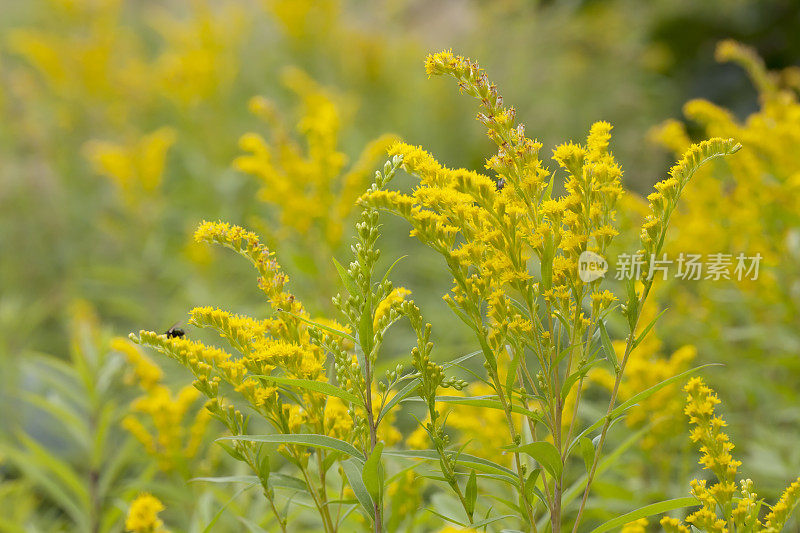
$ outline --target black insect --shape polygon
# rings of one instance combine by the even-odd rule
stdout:
[[[165,334],[168,338],[176,338],[185,336],[185,331],[177,327],[180,323],[176,323],[166,331]]]
[[[506,183],[505,179],[501,178],[497,181],[496,186],[498,191],[501,191],[504,187]]]

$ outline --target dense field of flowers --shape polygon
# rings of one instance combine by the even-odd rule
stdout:
[[[800,8],[779,0],[609,2],[351,2],[331,0],[33,0],[0,6],[0,532],[351,532],[793,532],[800,526],[800,349]]]

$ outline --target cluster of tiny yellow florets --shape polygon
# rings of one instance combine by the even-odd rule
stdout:
[[[190,473],[185,470],[186,462],[196,455],[203,441],[210,418],[209,411],[195,406],[200,393],[190,385],[184,386],[175,396],[167,386],[162,383],[163,372],[152,360],[127,339],[115,338],[112,342],[111,348],[124,354],[133,371],[132,376],[142,390],[142,394],[131,405],[131,413],[123,418],[122,425],[144,446],[147,453],[156,458],[161,469],[165,471],[180,469],[185,475]],[[187,416],[192,410],[196,411],[193,417]]]
[[[783,529],[792,511],[800,499],[800,478],[790,485],[771,509],[762,526],[759,517],[761,500],[756,493],[751,479],[740,480],[738,488],[735,479],[740,462],[733,459],[730,453],[734,447],[726,434],[720,430],[727,424],[714,414],[715,406],[721,402],[714,392],[699,378],[692,378],[685,387],[687,394],[686,413],[694,427],[690,435],[691,441],[701,444],[702,457],[699,464],[713,471],[717,479],[717,483],[709,487],[706,480],[692,480],[690,493],[700,502],[700,508],[686,518],[686,522],[703,532],[724,533],[731,531],[779,533]],[[660,523],[668,533],[688,533],[689,529],[676,519],[665,516]]]
[[[125,523],[126,531],[133,533],[168,533],[168,530],[163,528],[163,522],[157,515],[165,509],[164,505],[155,497],[147,493],[142,493],[131,503]]]
[[[294,314],[299,314],[303,311],[301,305],[293,296],[284,290],[289,278],[280,268],[272,253],[265,245],[261,244],[257,235],[238,226],[222,222],[204,222],[196,229],[194,237],[197,242],[203,242],[219,244],[228,247],[250,259],[259,274],[258,282],[259,286],[269,299],[272,306]]]
[[[306,147],[295,141],[272,103],[262,97],[254,97],[250,102],[250,110],[270,126],[273,135],[269,141],[257,133],[247,133],[240,138],[240,148],[247,153],[235,159],[234,165],[237,169],[257,177],[262,185],[258,195],[260,199],[276,208],[278,217],[279,239],[285,239],[289,230],[293,231],[292,237],[306,239],[309,245],[319,246],[320,241],[333,249],[341,243],[344,223],[353,210],[356,199],[366,187],[368,179],[378,159],[397,138],[386,134],[370,143],[346,173],[347,157],[338,148],[342,120],[340,108],[333,95],[313,81],[308,75],[296,68],[283,71],[282,81],[301,101],[301,117],[296,128],[304,136]]]
[[[699,462],[704,468],[713,471],[719,482],[709,490],[712,496],[722,505],[729,503],[732,496],[736,490],[735,479],[740,462],[732,458],[731,453],[734,447],[729,438],[722,430],[726,425],[725,421],[714,413],[715,407],[720,401],[716,394],[708,387],[704,383],[701,378],[692,378],[685,388],[688,395],[685,411],[693,428],[690,435],[692,442],[701,444],[700,450],[703,454]]]
[[[776,533],[782,530],[790,515],[800,500],[800,478],[788,486],[781,496],[778,502],[771,508],[770,512],[766,517],[764,531],[768,533]]]
[[[145,135],[128,143],[123,144],[104,141],[92,141],[85,144],[84,151],[95,172],[113,181],[122,193],[126,201],[132,204],[151,200],[153,195],[160,187],[165,168],[168,151],[176,139],[176,133],[173,129],[165,127]]]
[[[759,93],[760,108],[741,121],[732,112],[706,100],[691,100],[683,107],[686,118],[708,135],[737,138],[743,149],[733,158],[728,159],[722,172],[706,169],[685,191],[693,199],[674,212],[675,221],[682,231],[670,236],[666,250],[671,258],[683,253],[706,253],[709,249],[749,255],[761,254],[763,260],[757,276],[729,276],[735,283],[735,293],[747,298],[747,307],[752,316],[781,316],[792,312],[785,308],[785,279],[798,269],[793,234],[800,207],[800,155],[796,149],[800,139],[800,100],[798,96],[797,67],[777,72],[769,71],[753,49],[732,41],[723,41],[717,48],[717,60],[735,62],[745,69]],[[689,291],[669,294],[670,300],[679,302],[678,316],[718,316],[720,300],[711,293],[720,287],[715,284],[697,284]],[[673,152],[682,153],[692,143],[685,123],[670,119],[652,132],[652,138]],[[726,299],[723,307],[730,308],[730,300]]]

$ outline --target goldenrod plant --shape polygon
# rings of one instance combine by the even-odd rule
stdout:
[[[191,462],[203,448],[211,414],[207,410],[197,406],[199,392],[188,384],[175,394],[163,382],[163,370],[127,339],[115,338],[111,344],[113,349],[125,355],[127,363],[132,367],[132,378],[142,391],[142,395],[136,398],[131,405],[129,414],[125,415],[121,423],[140,443],[149,455],[155,458],[160,469],[166,472],[177,471],[185,480],[196,477],[198,466]]]
[[[691,493],[701,504],[701,508],[689,515],[685,520],[693,529],[711,533],[736,532],[756,532],[771,533],[783,531],[795,507],[800,499],[800,477],[788,486],[774,505],[767,506],[755,491],[752,479],[737,480],[737,472],[742,462],[733,458],[734,445],[723,430],[727,423],[715,413],[715,406],[720,403],[718,396],[698,376],[690,379],[685,388],[687,395],[685,412],[693,428],[690,434],[691,441],[699,446],[702,454],[699,464],[714,474],[716,481],[710,485],[705,479],[694,479],[691,484]],[[661,521],[664,530],[670,533],[689,533],[690,529],[676,518],[664,517]],[[769,508],[762,519],[764,506]]]
[[[600,278],[584,284],[577,266],[580,254],[589,251],[602,255],[617,232],[613,226],[615,202],[621,194],[621,170],[608,151],[611,125],[601,122],[593,125],[585,146],[567,142],[553,150],[553,158],[567,173],[565,197],[552,199],[553,177],[537,156],[542,145],[525,137],[523,127],[514,124],[514,109],[505,107],[497,90],[477,64],[446,51],[429,57],[425,65],[429,75],[449,75],[457,79],[461,90],[481,101],[478,117],[500,149],[485,165],[497,174],[495,179],[470,171],[445,169],[422,149],[400,144],[391,151],[403,156],[403,168],[421,180],[412,196],[384,190],[370,191],[361,201],[397,214],[411,222],[413,234],[444,257],[455,286],[445,298],[453,310],[476,334],[496,404],[508,417],[508,452],[515,454],[515,484],[520,494],[520,506],[527,523],[535,527],[538,505],[543,506],[554,531],[560,531],[564,517],[565,492],[571,492],[564,475],[573,451],[584,456],[588,473],[577,491],[583,493],[571,529],[578,530],[609,427],[629,407],[676,380],[669,378],[617,406],[617,395],[631,352],[644,340],[653,322],[636,335],[641,312],[654,281],[649,274],[651,257],[660,256],[669,220],[683,189],[696,170],[709,159],[734,153],[739,147],[733,139],[712,139],[691,147],[649,197],[651,212],[640,230],[644,261],[640,279],[631,279],[621,309],[629,329],[622,355],[618,359],[605,324],[616,296],[600,288]],[[616,375],[606,415],[582,429],[577,418],[585,375],[594,366],[606,362]],[[515,425],[512,416],[515,408],[525,413],[526,424]],[[566,398],[574,387],[577,395],[571,410],[565,412]],[[528,472],[525,455],[536,460],[541,467]],[[527,358],[529,351],[539,361],[532,373]],[[532,276],[530,264],[538,264],[539,278]],[[599,429],[596,442],[588,437]]]
[[[427,74],[454,76],[461,90],[481,101],[478,117],[499,149],[485,164],[494,177],[463,169],[447,169],[421,148],[398,142],[389,149],[390,159],[361,199],[352,261],[345,267],[334,261],[346,291],[332,300],[342,316],[338,323],[311,316],[288,288],[289,278],[253,232],[221,222],[200,224],[194,238],[231,248],[252,262],[272,313],[257,319],[212,308],[193,309],[190,324],[217,331],[238,354],[193,340],[144,331],[130,337],[179,361],[195,376],[194,386],[209,399],[207,407],[232,433],[218,442],[233,457],[247,464],[262,488],[279,530],[292,529],[278,489],[288,484],[304,493],[319,515],[318,527],[329,532],[362,524],[377,532],[385,529],[387,484],[402,460],[435,461],[440,472],[427,476],[447,486],[457,506],[431,512],[447,523],[474,528],[579,529],[595,476],[610,466],[619,453],[603,454],[609,428],[633,407],[697,369],[671,376],[618,402],[621,384],[633,352],[646,338],[656,320],[639,329],[648,296],[654,284],[649,257],[661,254],[670,218],[689,179],[707,161],[735,153],[740,147],[733,139],[715,138],[692,146],[650,196],[650,211],[639,236],[645,256],[643,272],[629,281],[622,305],[614,306],[617,297],[602,286],[601,276],[585,281],[577,259],[586,252],[602,255],[618,232],[614,224],[615,205],[622,194],[622,170],[609,150],[611,125],[601,121],[592,126],[586,144],[565,143],[553,149],[553,159],[566,174],[563,197],[553,195],[557,177],[538,156],[542,146],[528,137],[478,64],[447,51],[427,57]],[[444,300],[473,333],[478,351],[443,365],[433,359],[432,329],[406,289],[392,287],[391,268],[379,279],[376,274],[381,209],[408,220],[414,236],[443,256],[454,285]],[[501,452],[513,458],[508,466],[487,458],[464,453],[469,435],[454,443],[448,429],[447,406],[459,404],[500,411],[504,435],[500,450],[489,450],[490,458]],[[415,396],[425,405],[427,450],[392,449],[384,436],[391,411]],[[387,330],[400,318],[407,318],[417,342],[410,350],[410,372],[399,366],[382,377],[375,374]],[[605,414],[595,421],[586,420],[580,407],[588,371],[607,364],[614,378]],[[481,396],[441,394],[446,389],[462,390],[469,384],[445,371],[477,355],[482,359],[486,375],[474,374],[489,389]],[[606,322],[619,309],[628,329],[620,355],[615,351]],[[421,181],[410,196],[386,188],[400,168]],[[268,451],[277,444],[282,461],[300,475],[289,482]],[[686,498],[650,505],[651,515],[692,504]],[[348,487],[354,500],[333,497]],[[272,433],[254,434],[267,421]],[[353,509],[358,509],[365,520],[353,521]],[[495,493],[495,503],[478,495]]]
[[[800,300],[795,276],[800,264],[798,233],[800,210],[796,204],[800,162],[796,148],[800,138],[800,112],[796,68],[770,71],[752,48],[728,39],[717,45],[716,56],[734,74],[743,69],[758,94],[758,102],[752,102],[753,111],[743,115],[703,99],[690,100],[684,107],[685,122],[672,119],[653,129],[650,137],[676,154],[686,148],[695,134],[733,136],[744,146],[738,155],[715,168],[702,169],[685,191],[691,201],[683,203],[675,213],[675,230],[668,235],[665,249],[670,259],[677,260],[681,255],[719,253],[730,254],[732,264],[729,279],[709,280],[705,270],[697,281],[670,279],[657,294],[661,306],[673,309],[665,314],[658,333],[675,349],[680,342],[697,346],[699,362],[724,362],[729,378],[719,382],[716,387],[732,408],[732,423],[742,427],[739,445],[746,454],[755,454],[775,465],[767,474],[772,484],[761,489],[763,497],[777,497],[776,488],[783,480],[780,473],[794,467],[792,455],[798,437],[792,430],[775,432],[774,427],[794,428],[795,420],[789,411],[775,410],[775,406],[792,401],[800,370],[797,357],[798,338],[796,325]],[[746,276],[736,275],[737,255],[760,256],[759,269]],[[747,421],[775,415],[769,429]],[[763,387],[752,376],[760,375],[771,385]]]

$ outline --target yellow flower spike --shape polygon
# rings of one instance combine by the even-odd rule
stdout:
[[[563,168],[567,170],[574,176],[580,176],[584,160],[587,154],[585,149],[581,146],[570,142],[558,146],[553,151],[553,159]]]
[[[289,278],[282,270],[267,247],[261,244],[257,235],[238,226],[220,222],[209,222],[205,221],[196,229],[194,237],[196,241],[220,244],[234,250],[251,260],[260,276],[258,282],[261,289],[267,296],[274,310],[279,308],[297,315],[305,314],[302,304],[292,295],[284,290]]]
[[[155,497],[147,493],[142,493],[131,503],[125,523],[126,531],[133,533],[168,533],[168,530],[163,528],[163,521],[158,518],[158,514],[165,509],[164,505]]]
[[[788,486],[781,496],[778,502],[771,508],[770,512],[766,517],[764,529],[762,531],[766,533],[775,533],[780,532],[800,500],[800,477],[797,480]]]
[[[597,162],[601,157],[607,153],[608,149],[609,141],[611,137],[611,131],[613,127],[610,123],[604,121],[600,121],[595,123],[591,126],[589,135],[587,139],[587,145],[590,159]]]

